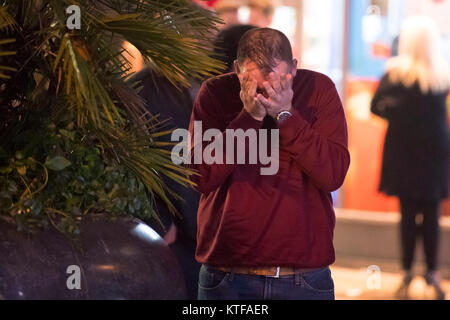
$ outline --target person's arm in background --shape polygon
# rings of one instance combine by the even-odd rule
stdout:
[[[387,120],[391,117],[393,109],[396,105],[397,101],[395,97],[396,91],[395,93],[395,88],[390,81],[388,76],[386,73],[380,81],[379,85],[373,98],[371,104],[371,112],[376,115],[382,118]]]
[[[280,130],[280,143],[290,154],[317,187],[327,192],[333,192],[342,186],[350,164],[350,154],[348,150],[348,136],[346,119],[343,107],[334,84],[325,90],[319,99],[318,104],[317,120],[312,127],[307,121],[302,118],[298,112],[294,111],[292,117],[288,119],[279,126]]]

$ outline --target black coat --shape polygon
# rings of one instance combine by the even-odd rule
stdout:
[[[449,92],[423,94],[418,84],[408,88],[401,84],[393,84],[386,74],[381,81],[377,91],[373,99],[371,109],[373,113],[387,120],[389,125],[385,141],[381,179],[379,190],[385,194],[425,201],[438,201],[448,197],[449,179],[449,166],[450,142],[446,99]]]
[[[158,119],[161,121],[166,121],[163,131],[177,128],[188,129],[193,105],[193,93],[184,87],[177,88],[165,77],[157,74],[147,67],[137,74],[130,80],[133,82],[139,82],[142,87],[140,95],[144,100],[151,115],[159,115]],[[161,199],[156,199],[157,211],[161,220],[167,229],[173,221],[176,225],[178,230],[177,237],[196,241],[197,220],[197,212],[200,195],[193,189],[184,187],[170,179],[163,177],[164,181],[170,190],[174,192],[184,200],[177,200],[169,195],[168,196],[183,219],[179,219],[170,212],[166,204]],[[159,138],[160,142],[171,142],[170,134]],[[149,223],[160,233],[164,233],[164,231],[160,230],[157,224]]]

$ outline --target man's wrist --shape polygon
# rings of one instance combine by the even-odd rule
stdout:
[[[275,118],[276,122],[279,124],[283,123],[285,121],[291,117],[292,117],[292,115],[291,111],[283,111],[279,113],[278,113],[276,117]]]
[[[249,112],[247,111],[251,117],[258,121],[263,121],[265,117],[266,116],[260,116],[256,115],[251,112]]]
[[[259,121],[263,121],[265,117],[259,117],[251,115],[255,120]]]

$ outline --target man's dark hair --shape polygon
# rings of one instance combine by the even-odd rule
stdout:
[[[246,32],[242,37],[239,43],[237,55],[237,59],[240,66],[248,59],[256,64],[259,70],[261,70],[264,74],[268,74],[282,61],[286,62],[288,66],[292,66],[293,55],[292,54],[292,48],[289,39],[280,31],[268,28],[258,28]]]
[[[214,42],[215,52],[215,57],[225,63],[226,67],[226,73],[234,71],[233,70],[234,61],[237,59],[237,53],[239,42],[242,36],[248,31],[256,28],[255,26],[249,25],[233,25],[221,31]]]

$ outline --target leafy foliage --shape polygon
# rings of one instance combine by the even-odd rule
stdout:
[[[7,30],[14,26],[14,21],[12,17],[8,13],[5,7],[0,7],[0,30]],[[10,51],[2,50],[2,46],[15,42],[15,39],[5,38],[0,40],[0,57],[10,56],[15,54],[15,51]],[[0,65],[0,79],[9,79],[7,72],[16,71],[16,69],[5,65]]]
[[[187,177],[191,172],[172,163],[165,143],[158,141],[159,137],[169,133],[155,115],[151,115],[138,95],[139,85],[127,82],[126,73],[130,68],[122,44],[125,39],[140,50],[150,67],[163,74],[175,85],[188,85],[191,78],[202,78],[216,73],[222,66],[210,56],[212,49],[210,45],[218,19],[213,14],[186,0],[163,1],[127,0],[2,0],[0,8],[0,216],[15,220],[20,229],[31,231],[51,225],[65,232],[77,233],[77,223],[83,215],[93,212],[106,212],[113,216],[128,214],[143,218],[156,217],[153,201],[156,196],[162,198],[171,210],[175,210],[169,200],[168,193],[176,197],[163,183],[165,176],[187,186],[191,185]],[[77,4],[81,9],[81,30],[68,30],[66,26],[66,7]]]

